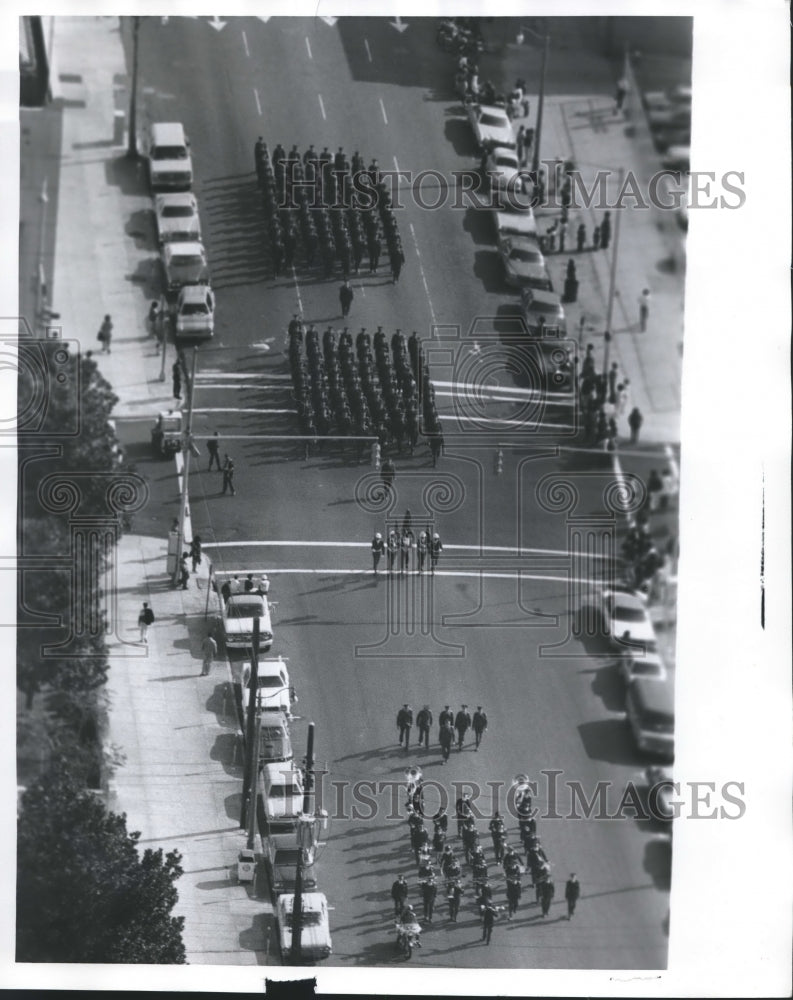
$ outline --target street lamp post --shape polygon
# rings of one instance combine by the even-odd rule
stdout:
[[[132,159],[138,158],[136,115],[137,105],[138,57],[139,42],[140,16],[133,16],[133,40],[132,75],[129,117],[128,140],[127,156]]]
[[[532,164],[532,171],[536,176],[538,174],[540,159],[540,150],[544,104],[545,94],[545,87],[548,55],[550,40],[550,35],[546,32],[543,38],[543,51],[541,67],[541,72],[538,102],[537,118],[534,141],[534,148]]]
[[[191,370],[188,388],[188,407],[183,442],[183,478],[178,529],[178,540],[177,561],[174,573],[174,583],[178,582],[180,571],[180,559],[184,544],[185,523],[189,500],[189,479],[192,449],[193,445],[192,436],[193,403],[197,361],[197,346],[193,345],[192,350]]]
[[[604,363],[603,372],[604,378],[608,377],[610,354],[610,347],[613,313],[616,291],[616,280],[619,240],[621,218],[622,212],[617,206],[612,249],[606,323],[606,329],[604,335],[605,346],[604,351]],[[624,181],[624,169],[619,167],[618,176],[619,189],[621,192]]]

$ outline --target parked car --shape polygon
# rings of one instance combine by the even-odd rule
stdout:
[[[671,768],[659,765],[649,765],[633,779],[632,784],[648,802],[649,810],[653,818],[662,822],[671,822],[675,817],[676,809],[672,798],[676,794],[673,785],[673,772]]]
[[[227,602],[220,600],[224,640],[227,648],[248,650],[252,648],[254,624],[254,619],[259,619],[260,650],[266,651],[270,649],[273,641],[273,633],[268,598],[262,595],[251,592],[232,594]]]
[[[326,896],[319,892],[311,892],[302,894],[301,947],[301,963],[326,959],[332,952],[332,942],[329,927],[328,904]],[[287,962],[292,961],[292,946],[294,894],[283,894],[278,897],[276,904],[276,914],[279,930],[279,937],[282,959]]]
[[[678,84],[664,91],[648,91],[643,94],[643,103],[648,110],[662,110],[681,105],[691,107],[693,92],[691,85]]]
[[[540,319],[542,318],[543,327],[542,335],[566,336],[566,317],[560,298],[555,292],[531,288],[523,288],[521,295],[521,299],[523,314],[530,331],[534,337],[540,333]]]
[[[151,442],[155,453],[163,457],[171,457],[182,448],[182,414],[180,410],[167,410],[159,413],[154,426],[151,431]]]
[[[188,190],[192,187],[193,175],[192,162],[187,138],[182,124],[177,122],[153,123],[149,131],[147,147],[147,158],[151,191],[170,190]]]
[[[289,733],[287,716],[282,712],[271,712],[261,720],[259,731],[259,758],[260,764],[289,761],[294,757]]]
[[[682,146],[686,147],[690,146],[691,136],[691,131],[690,126],[671,126],[655,129],[653,135],[655,146],[662,153],[666,153],[670,148]]]
[[[211,288],[207,285],[185,285],[179,291],[173,314],[174,333],[177,341],[189,338],[192,341],[212,339],[214,331],[214,321],[215,299]]]
[[[666,681],[668,677],[666,667],[657,652],[647,652],[643,655],[638,651],[634,652],[630,651],[623,654],[618,661],[618,668],[620,675],[626,684],[630,684],[634,678],[641,677],[651,680]]]
[[[511,190],[521,191],[523,184],[520,165],[514,148],[495,146],[488,153],[486,165],[490,178],[491,185],[498,188],[511,188]]]
[[[502,238],[511,236],[530,237],[537,237],[537,225],[532,209],[528,207],[524,210],[493,210],[493,214],[497,238],[500,242]]]
[[[498,146],[512,149],[516,148],[516,139],[511,122],[504,109],[497,107],[472,103],[467,106],[467,114],[473,130],[477,146],[483,149]]]
[[[275,821],[294,818],[303,814],[304,792],[301,772],[292,762],[267,763],[261,767],[262,793],[266,817]]]
[[[161,244],[170,240],[183,241],[201,241],[201,228],[197,200],[191,192],[158,194],[154,200],[158,239]]]
[[[662,164],[666,169],[687,172],[690,170],[690,145],[670,145],[666,150],[661,160]]]
[[[292,706],[297,700],[290,678],[286,661],[281,657],[260,660],[257,676],[257,706],[261,713],[281,713],[289,720],[292,714]],[[243,704],[247,708],[250,686],[250,668],[246,665],[243,675]]]
[[[304,891],[316,890],[317,882],[315,865],[316,855],[316,848],[312,846],[305,849],[298,848],[295,835],[283,834],[281,835],[271,835],[263,838],[267,860],[270,870],[273,890],[277,895],[286,892],[294,892],[298,860],[302,860],[302,882]]]
[[[674,693],[671,678],[664,682],[659,682],[642,678],[636,678],[629,685],[626,694],[626,717],[636,746],[641,751],[671,759],[674,755]]]
[[[209,270],[206,253],[202,243],[195,241],[185,241],[183,242],[168,242],[163,245],[161,256],[166,288],[170,293],[174,293],[183,286],[197,284],[208,284],[210,280]]]
[[[648,121],[652,130],[669,128],[690,127],[691,117],[691,109],[690,105],[677,105],[672,107],[659,110],[654,110],[648,111],[647,115]]]
[[[499,240],[499,252],[504,266],[505,280],[508,285],[515,287],[529,287],[550,291],[552,286],[543,255],[536,240],[529,237],[505,236]]]

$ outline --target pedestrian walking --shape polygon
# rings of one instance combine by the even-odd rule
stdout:
[[[456,881],[449,886],[447,893],[447,899],[449,910],[449,919],[453,922],[457,922],[462,891],[460,883]]]
[[[190,575],[190,571],[187,562],[189,556],[189,552],[184,552],[181,557],[180,562],[180,579],[181,589],[184,590],[188,589],[188,583]]]
[[[397,714],[396,720],[396,724],[399,731],[399,744],[402,745],[404,739],[404,748],[407,752],[409,748],[410,732],[413,722],[413,712],[408,703],[405,703]]]
[[[414,539],[412,532],[408,527],[403,530],[400,542],[400,573],[403,574],[409,571],[410,556],[413,547]]]
[[[482,737],[488,725],[487,715],[482,708],[482,706],[478,706],[472,718],[472,726],[475,736],[475,750],[478,751]]]
[[[172,394],[175,399],[180,400],[181,398],[181,367],[178,360],[172,365]]]
[[[234,461],[226,454],[223,469],[223,475],[222,494],[226,494],[229,490],[232,496],[236,495],[234,484]]]
[[[373,572],[376,576],[378,573],[378,565],[385,549],[385,545],[381,532],[376,532],[372,540],[371,545],[373,564]]]
[[[434,879],[428,879],[421,883],[423,908],[424,919],[432,923],[435,901],[437,894],[437,886]]]
[[[454,738],[454,731],[451,723],[448,722],[441,724],[438,736],[439,743],[442,753],[442,763],[444,764],[448,761]]]
[[[609,245],[611,234],[611,229],[610,212],[606,211],[600,226],[601,248],[603,249],[607,249]]]
[[[453,726],[454,718],[454,714],[449,705],[446,705],[439,715],[439,725],[442,726],[448,723],[449,725]]]
[[[471,726],[471,714],[468,712],[467,705],[463,704],[461,708],[457,713],[455,717],[454,727],[457,733],[457,746],[458,750],[462,750],[466,733]]]
[[[443,549],[442,541],[438,532],[434,533],[430,542],[430,552],[431,570],[434,574],[438,561],[439,557]]]
[[[201,675],[205,676],[209,674],[213,663],[217,655],[217,644],[210,630],[204,638],[202,642],[202,666]]]
[[[424,705],[415,718],[418,728],[418,742],[420,747],[423,743],[427,749],[429,748],[430,728],[433,722],[433,715],[428,705]]]
[[[597,225],[593,228],[592,241],[592,249],[597,251],[600,247],[601,241],[601,230],[599,225]]]
[[[429,543],[429,534],[425,531],[421,531],[418,537],[416,547],[417,553],[418,569],[419,573],[423,573],[424,564],[426,559]]]
[[[586,227],[584,223],[580,223],[577,228],[576,233],[576,248],[579,253],[584,251],[586,243]]]
[[[159,310],[160,308],[158,300],[152,300],[146,318],[146,324],[148,332],[150,336],[157,337],[159,318]]]
[[[488,946],[491,942],[492,932],[497,914],[497,908],[489,901],[481,908],[482,914],[482,939]]]
[[[404,876],[400,875],[392,885],[391,896],[394,903],[395,911],[394,909],[395,917],[399,915],[408,897],[409,889],[408,885]]]
[[[623,76],[616,82],[614,114],[618,113],[622,110],[625,98],[629,89],[627,80]]]
[[[567,904],[567,918],[569,922],[575,912],[576,904],[580,895],[580,884],[575,873],[572,873],[566,883],[565,890],[565,897]]]
[[[207,448],[209,455],[209,460],[208,471],[212,471],[214,463],[217,465],[217,470],[221,472],[221,464],[219,456],[219,445],[220,441],[218,431],[215,430],[212,437],[207,440]]]
[[[339,297],[343,319],[349,315],[350,309],[354,296],[354,292],[347,279],[345,279],[339,290]]]
[[[155,619],[153,612],[146,601],[143,604],[138,619],[138,624],[140,632],[140,643],[148,644],[148,629]]]
[[[643,423],[643,416],[638,407],[634,407],[631,411],[628,417],[628,423],[631,434],[630,440],[632,444],[636,444],[638,442],[640,430]]]
[[[197,566],[201,564],[202,556],[202,541],[200,535],[195,534],[190,544],[190,555],[192,563],[192,573],[196,573]]]
[[[639,306],[639,326],[641,332],[646,332],[649,315],[651,294],[649,288],[644,288],[638,300]]]
[[[101,353],[111,353],[111,346],[113,327],[111,316],[106,314],[98,332],[97,338],[102,344]]]
[[[400,549],[400,540],[396,531],[392,530],[389,534],[387,544],[388,570],[389,574],[393,573],[397,555]]]
[[[546,917],[549,912],[551,904],[555,894],[555,886],[552,880],[549,878],[541,883],[540,899],[542,916]]]

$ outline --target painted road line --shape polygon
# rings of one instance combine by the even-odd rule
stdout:
[[[250,53],[246,34],[244,29],[241,34],[246,57],[250,58]]]
[[[255,98],[256,105],[258,113],[261,117],[262,113],[262,110],[259,96],[257,88],[254,87],[253,90]]]
[[[364,44],[368,59],[369,63],[373,62],[372,55],[368,41],[368,39],[364,38]]]
[[[384,103],[382,98],[379,98],[379,101],[383,118],[385,124],[388,125],[388,120]]]
[[[193,413],[232,413],[255,414],[270,414],[274,415],[293,414],[297,414],[297,409],[278,409],[256,408],[241,408],[237,407],[231,408],[199,408],[193,407]]]
[[[610,560],[611,556],[585,552],[573,553],[567,551],[542,548],[482,545],[451,544],[444,544],[444,551],[466,551],[474,553],[505,553],[521,557],[529,555],[544,555],[568,559],[572,554],[578,558],[586,558]],[[233,548],[237,547],[254,548],[264,547],[283,548],[287,547],[302,548],[370,548],[370,542],[331,541],[276,540],[261,541],[203,542],[203,548]]]
[[[421,573],[417,570],[410,570],[406,573],[390,572],[386,569],[380,571],[376,576],[385,577],[415,576],[431,578],[436,577],[541,581],[565,584],[572,582],[585,585],[591,585],[591,579],[568,576],[555,576],[526,573],[519,570],[511,571],[497,571],[435,570],[434,574],[429,569]],[[276,575],[316,575],[324,577],[348,576],[371,577],[375,575],[373,570],[336,568],[321,569],[313,568],[270,568],[258,570],[245,567],[235,571],[239,573],[265,574],[269,577]],[[234,570],[216,571],[216,575],[226,576]],[[497,622],[493,627],[499,627]],[[276,617],[274,624],[278,624]]]
[[[327,118],[323,101],[321,93],[318,96],[319,104],[323,120],[326,120]]]
[[[313,59],[313,57],[309,39],[308,37],[305,37],[305,43],[309,59]]]
[[[531,397],[536,395],[558,397],[562,399],[570,399],[569,393],[556,393],[548,391],[535,389],[522,389],[518,387],[482,386],[481,387],[475,384],[456,382],[440,381],[433,379],[433,386],[445,388],[455,388],[466,389],[476,391],[485,391],[493,393],[510,393],[517,396]]]
[[[226,389],[234,387],[230,382],[225,382],[211,383],[202,381],[196,385],[202,389]],[[248,387],[260,391],[264,390],[279,391],[284,391],[289,389],[287,385],[269,384],[262,384],[258,385],[252,385]]]
[[[291,381],[291,376],[286,374],[265,372],[257,373],[244,373],[226,372],[222,370],[212,369],[205,369],[197,374],[197,382],[208,376],[214,377],[221,376],[229,380],[247,380],[270,379],[286,381]]]
[[[398,162],[396,155],[393,155],[393,160],[395,168],[398,176],[400,172],[400,170]],[[399,179],[397,175],[397,183]]]
[[[437,322],[429,291],[428,285],[422,263],[421,256],[413,224],[410,222],[410,228],[415,250],[417,255],[421,279],[424,286],[431,317],[433,327],[437,328]]]
[[[442,421],[450,421],[482,424],[483,423],[518,427],[535,426],[562,429],[568,429],[569,425],[540,421],[523,420],[504,418],[468,416],[464,414],[457,415],[449,414],[441,414],[438,419]]]
[[[457,391],[441,390],[436,390],[435,396],[455,398],[463,404],[476,398],[485,397],[484,401],[496,403],[509,402],[531,404],[531,398],[524,396],[507,396],[493,395],[490,390],[476,386],[465,386]],[[572,400],[555,400],[552,405],[577,407],[576,402]],[[541,403],[541,399],[536,402]]]

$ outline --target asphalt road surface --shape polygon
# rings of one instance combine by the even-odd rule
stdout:
[[[397,456],[396,492],[384,503],[376,470],[331,446],[307,458],[301,444],[253,438],[299,433],[283,347],[286,322],[298,309],[320,328],[340,324],[336,280],[272,277],[253,169],[253,143],[259,134],[270,144],[356,149],[385,168],[450,171],[476,165],[470,132],[451,90],[452,60],[437,55],[433,24],[418,21],[403,35],[381,20],[233,19],[217,31],[204,19],[145,19],[141,29],[142,120],[182,120],[191,138],[197,191],[217,299],[216,338],[199,356],[194,428],[203,452],[190,484],[192,519],[218,571],[268,571],[277,605],[271,655],[286,655],[299,698],[292,740],[300,754],[308,719],[317,726],[317,755],[330,771],[323,779],[323,803],[331,815],[319,861],[319,882],[332,904],[333,966],[396,963],[390,885],[398,873],[407,874],[413,904],[420,904],[402,794],[392,791],[410,763],[440,784],[430,795],[456,797],[455,782],[471,782],[478,791],[482,840],[493,868],[486,824],[496,796],[504,813],[508,787],[519,772],[538,780],[538,830],[552,865],[557,895],[548,918],[540,917],[527,881],[516,919],[499,918],[490,947],[484,945],[468,875],[458,924],[448,923],[442,893],[412,964],[445,967],[662,968],[666,966],[670,865],[668,848],[652,825],[632,818],[583,818],[571,798],[570,783],[578,782],[588,800],[604,781],[610,813],[616,810],[626,783],[644,765],[632,746],[622,712],[622,693],[605,646],[571,634],[571,610],[610,564],[602,538],[624,531],[625,518],[603,500],[615,480],[610,458],[576,450],[563,391],[521,433],[532,385],[504,367],[509,354],[492,330],[513,297],[502,285],[488,214],[445,207],[429,212],[408,201],[398,220],[407,260],[398,286],[386,272],[356,278],[350,328],[418,330],[428,350],[448,447],[436,469],[423,443],[412,456]],[[409,507],[414,525],[430,524],[445,542],[436,573],[373,577],[369,549],[371,534],[401,520]],[[125,446],[152,484],[152,502],[139,523],[160,532],[177,512],[173,465],[147,457],[148,427],[140,422],[122,427]],[[440,709],[484,705],[491,723],[478,753],[470,742],[443,766],[435,737]],[[394,717],[405,700],[417,710],[427,702],[435,714],[431,749],[399,749]],[[207,471],[202,439],[217,428],[236,465],[236,496],[221,494],[221,476]],[[574,870],[583,884],[575,919],[565,920],[564,882]],[[145,299],[156,293],[158,274],[152,241],[152,262],[140,290]],[[503,876],[495,876],[496,903],[504,904]],[[512,842],[517,843],[516,821],[508,818]],[[360,782],[387,783],[373,792]],[[499,445],[504,471],[495,471]]]

